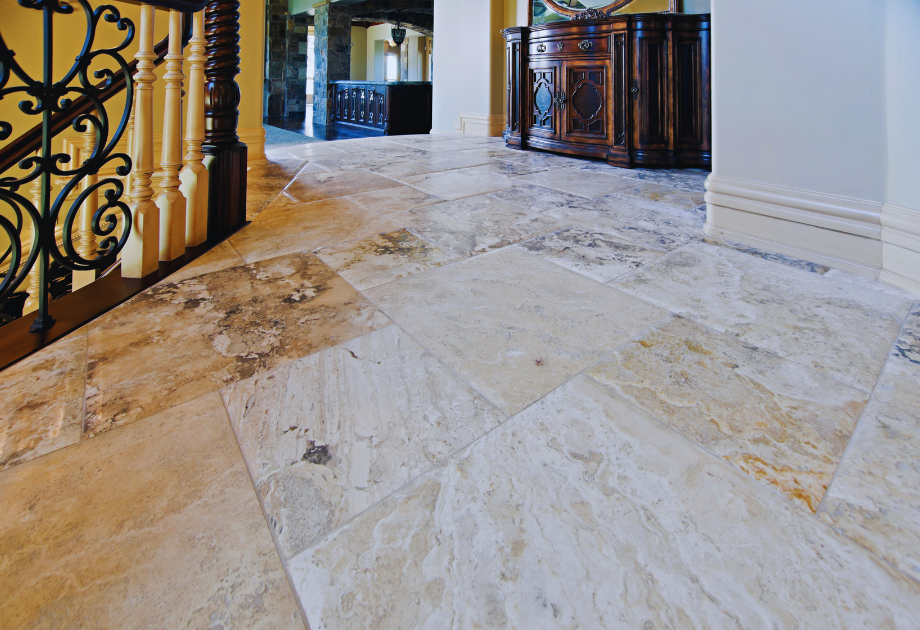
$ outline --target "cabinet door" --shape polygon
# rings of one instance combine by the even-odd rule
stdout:
[[[632,149],[642,152],[667,152],[669,145],[669,123],[668,114],[669,96],[668,92],[669,50],[668,34],[663,27],[638,30],[634,33],[633,48],[633,73],[630,89],[633,105],[632,113],[633,127],[633,136]]]
[[[559,74],[560,67],[558,62],[536,61],[530,64],[528,72],[528,82],[529,90],[528,107],[529,111],[528,132],[530,136],[554,139],[560,138],[557,111],[557,103],[561,96]]]
[[[610,144],[612,120],[610,114],[610,106],[612,102],[612,90],[610,78],[610,60],[606,58],[563,62],[564,86],[562,117],[562,140],[579,143],[603,145]]]

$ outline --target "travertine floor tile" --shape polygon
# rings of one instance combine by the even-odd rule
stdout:
[[[413,141],[399,137],[394,137],[391,141],[396,144],[403,145],[433,153],[441,153],[480,148],[477,144],[467,142],[461,138],[435,139],[417,139]]]
[[[522,249],[601,282],[608,282],[665,254],[660,251],[643,247],[620,240],[603,231],[593,230],[579,226],[574,226],[519,244]]]
[[[301,202],[308,202],[399,186],[397,182],[360,168],[356,168],[348,171],[336,171],[325,173],[307,173],[300,175],[290,183],[286,189],[287,194]]]
[[[445,199],[455,199],[488,193],[512,187],[515,183],[511,178],[505,175],[492,172],[488,168],[476,167],[471,167],[405,177],[401,180],[426,192]]]
[[[322,143],[312,143],[304,147],[290,150],[291,155],[296,157],[309,158],[331,155],[341,155],[343,151],[330,143],[324,142]]]
[[[415,162],[407,161],[389,161],[380,165],[366,167],[369,171],[401,182],[406,176],[418,175],[430,173],[436,170]]]
[[[723,459],[777,490],[791,500],[814,513],[822,499],[868,398],[864,392],[837,382],[831,378],[684,319],[676,319],[647,332],[615,351],[611,358],[588,370],[588,375]]]
[[[350,200],[381,215],[400,211],[441,202],[441,199],[414,188],[406,186],[402,186],[395,188],[391,188],[349,196]]]
[[[365,291],[369,298],[506,413],[517,412],[664,316],[667,312],[573,273],[537,257],[515,249],[505,249]]]
[[[310,203],[268,209],[255,221],[230,238],[230,242],[247,262],[254,262],[365,237],[374,234],[393,231],[400,225],[348,198],[335,198]]]
[[[431,269],[461,258],[459,255],[436,246],[403,229],[392,232],[377,235],[362,240],[320,249],[315,252],[317,256],[357,289],[362,290],[390,282],[417,273]]]
[[[699,215],[653,204],[643,203],[613,195],[582,202],[578,204],[547,209],[547,214],[568,222],[576,223],[591,229],[602,229],[624,240],[664,251],[672,251],[695,240],[704,239],[705,214]]]
[[[710,171],[695,169],[622,169],[621,176],[631,179],[640,180],[689,192],[701,194],[705,192],[705,183]]]
[[[651,181],[643,181],[637,185],[633,185],[617,192],[626,197],[632,197],[665,205],[687,210],[697,208],[705,204],[704,197],[705,190],[701,188],[690,191],[676,189],[670,185],[664,185]]]
[[[584,198],[540,186],[524,184],[488,195],[491,197],[535,211],[546,211],[556,208],[578,205],[584,202]]]
[[[388,219],[461,255],[468,256],[479,254],[557,230],[565,226],[565,222],[486,196],[478,196],[417,208],[404,212],[387,215]]]
[[[585,198],[594,198],[610,194],[623,189],[635,183],[616,176],[573,168],[558,168],[540,173],[518,177],[515,181],[519,183],[526,183],[554,189]]]
[[[437,171],[476,166],[489,164],[492,159],[486,153],[477,151],[456,151],[428,153],[411,159],[422,165]]]
[[[157,285],[97,320],[89,327],[85,432],[95,434],[198,397],[233,382],[276,367],[387,325],[388,320],[340,277],[313,255],[298,254],[212,273],[181,282]]]
[[[1,470],[81,441],[83,404],[86,367],[86,328],[84,327],[0,372],[0,464]]]
[[[869,392],[875,384],[889,350],[911,305],[911,299],[900,290],[880,282],[859,285],[793,268],[729,249],[701,243],[692,243],[616,282],[625,291],[735,336],[749,344],[758,346]]]
[[[311,626],[332,630],[378,628],[848,628],[896,629],[914,627],[920,603],[920,587],[743,475],[697,449],[652,419],[581,376],[482,439],[445,466],[430,472],[291,561],[288,566]]]
[[[304,167],[306,160],[294,158],[269,158],[271,159],[256,162],[250,166],[247,175],[247,219],[250,220],[259,214],[271,201],[297,174]]]
[[[499,424],[505,417],[447,370],[443,365],[395,326],[391,326],[307,358],[276,371],[238,383],[222,392],[243,452],[285,558],[291,558],[318,539]]]
[[[166,278],[165,282],[174,283],[201,275],[245,264],[245,262],[238,253],[228,241],[224,241],[197,259]]]
[[[819,512],[821,519],[920,581],[920,305],[916,305],[882,373],[881,377]]]
[[[0,474],[0,493],[3,497],[4,518],[0,519],[0,628],[248,628],[269,630],[305,627],[278,557],[219,396],[215,393],[98,439],[94,439]]]

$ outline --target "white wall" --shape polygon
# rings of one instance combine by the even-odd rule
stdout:
[[[889,0],[887,27],[886,66],[887,84],[888,158],[887,201],[893,204],[920,210],[920,3],[916,0]]]
[[[920,294],[920,120],[920,36],[920,3],[916,0],[811,0],[805,3],[794,0],[713,0],[713,172],[707,183],[707,232],[882,279]]]
[[[434,22],[435,26],[434,59],[433,130],[443,132],[452,132],[463,129],[467,132],[483,135],[493,135],[501,129],[503,115],[500,96],[494,95],[494,83],[503,81],[503,60],[504,52],[500,32],[505,19],[505,0],[435,0]]]
[[[884,14],[879,3],[862,0],[713,0],[713,75],[715,171],[720,175],[878,201],[884,200],[886,154],[884,54]]]

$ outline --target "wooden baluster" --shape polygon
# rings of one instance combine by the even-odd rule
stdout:
[[[239,0],[211,0],[205,9],[205,30],[207,61],[205,65],[205,140],[201,151],[208,156],[204,162],[209,171],[209,238],[217,238],[230,234],[244,224],[246,218],[247,146],[238,139],[237,128],[241,93],[235,78],[240,71]]]
[[[79,217],[79,227],[77,234],[79,240],[76,244],[77,253],[84,259],[92,260],[96,255],[98,247],[96,236],[92,230],[92,220],[98,208],[98,194],[92,194],[87,197],[82,206]],[[76,290],[96,281],[96,270],[72,271],[72,290]],[[87,129],[83,134],[83,142],[82,154],[84,163],[92,155],[95,143],[95,130],[91,125],[87,125]],[[83,183],[83,190],[97,183],[99,177],[95,174],[85,176]]]
[[[162,261],[174,260],[184,254],[186,243],[186,198],[179,189],[180,183],[179,170],[182,165],[181,103],[183,74],[182,73],[183,55],[182,50],[182,13],[172,8],[169,15],[169,35],[168,52],[166,56],[166,72],[164,76],[166,87],[161,161],[160,166],[163,173],[160,185],[161,194],[157,197],[156,203],[160,210],[160,231],[159,256]]]
[[[140,278],[158,270],[159,208],[152,200],[154,194],[151,183],[154,168],[153,147],[153,84],[156,79],[153,62],[154,6],[141,4],[139,48],[135,58],[138,62],[135,77],[136,86],[135,127],[132,159],[133,165],[133,188],[131,192],[131,209],[133,220],[131,232],[122,254],[121,272],[123,277]]]
[[[133,158],[134,154],[134,127],[136,103],[136,92],[132,99],[132,105],[125,133],[127,149],[127,154]],[[124,199],[129,199],[133,188],[133,177],[134,169],[132,165],[131,171],[123,178],[125,194],[123,196]],[[124,223],[123,219],[119,221],[117,231],[118,237],[121,238],[123,231]]]
[[[38,309],[38,300],[40,288],[40,279],[39,266],[36,262],[28,274],[24,290],[29,295],[24,304],[22,316],[35,311]],[[41,178],[37,177],[31,184],[32,201],[36,208],[40,208],[41,198]],[[40,156],[40,151],[35,153]]]
[[[208,203],[209,173],[202,163],[203,155],[201,148],[204,137],[204,63],[208,60],[205,55],[204,20],[204,10],[193,15],[192,37],[189,42],[190,47],[188,92],[187,101],[186,146],[185,163],[179,176],[182,183],[179,188],[186,200],[186,221],[185,243],[189,248],[199,245],[207,240],[208,219]]]

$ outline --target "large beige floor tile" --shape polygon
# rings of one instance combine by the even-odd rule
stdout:
[[[867,394],[817,372],[748,345],[727,334],[717,333],[687,319],[675,319],[648,332],[615,351],[611,357],[589,370],[587,374],[695,442],[786,496],[789,500],[814,513],[819,506],[868,398]]]
[[[551,261],[561,266],[601,282],[607,282],[632,271],[664,255],[661,251],[640,246],[621,240],[602,230],[590,229],[580,226],[572,226],[551,234],[546,235],[517,245],[522,249]]]
[[[317,540],[499,424],[505,417],[397,327],[391,326],[271,372],[236,384],[222,392],[237,436],[284,557],[291,558]]]
[[[380,234],[361,240],[319,249],[315,252],[319,258],[360,291],[434,268],[461,258],[461,256],[432,244],[405,230],[398,230],[393,232]]]
[[[580,377],[483,438],[446,466],[433,470],[291,561],[288,566],[311,627],[332,630],[375,628],[617,629],[664,628],[866,628],[891,630],[916,627],[920,587],[793,506],[588,380]]]
[[[486,196],[477,196],[413,209],[404,212],[387,215],[388,219],[462,256],[472,256],[503,247],[563,228],[567,224],[560,220]]]
[[[406,186],[395,187],[351,196],[348,199],[364,207],[382,215],[441,202],[444,200],[414,188]]]
[[[879,282],[857,284],[767,261],[755,256],[703,243],[692,243],[616,282],[625,291],[735,336],[749,344],[758,346],[869,392],[875,384],[891,346],[911,305],[911,298],[904,292]]]
[[[395,181],[360,168],[356,168],[348,171],[336,171],[325,173],[305,173],[300,175],[289,184],[285,190],[290,196],[301,202],[308,202],[349,195],[399,186]]]
[[[610,194],[623,189],[634,183],[616,176],[573,168],[556,168],[556,169],[516,178],[517,182],[536,185],[557,190],[581,197],[594,198]]]
[[[584,198],[536,185],[523,184],[511,188],[490,194],[491,197],[535,211],[546,211],[584,203]]]
[[[821,519],[920,581],[920,306],[916,306],[887,363],[871,399],[820,510]]]
[[[269,208],[255,221],[230,238],[230,242],[243,258],[250,263],[362,238],[374,234],[393,231],[401,226],[371,209],[367,208],[348,198],[334,198],[310,203]]]
[[[0,628],[85,629],[213,628],[292,629],[304,626],[219,396],[215,393],[118,431],[0,473],[4,517],[0,521]]]
[[[205,274],[245,264],[244,260],[228,241],[224,241],[194,261],[167,277],[166,282],[177,282]]]
[[[493,192],[511,187],[515,185],[514,181],[507,175],[495,173],[483,167],[470,167],[405,177],[400,180],[430,194],[446,199],[456,199]]]
[[[465,151],[436,152],[432,153],[428,152],[424,155],[411,158],[413,161],[437,171],[477,166],[489,164],[493,159],[485,152],[464,150]]]
[[[427,347],[506,413],[515,413],[559,385],[665,315],[665,311],[516,249],[505,249],[365,291],[367,296]]]
[[[306,160],[301,158],[282,158],[278,157],[255,162],[249,167],[247,174],[247,219],[250,220],[260,213],[281,190],[285,188],[289,183],[305,165]]]
[[[547,210],[547,214],[568,222],[579,224],[590,229],[602,229],[624,240],[663,251],[672,251],[695,240],[704,239],[705,214],[682,211],[664,206],[611,195],[575,204],[560,205]]]
[[[157,285],[89,325],[85,431],[92,435],[196,398],[235,381],[268,370],[387,325],[388,320],[340,277],[313,255],[294,255],[224,270],[180,282]]]
[[[706,191],[701,187],[690,191],[677,189],[670,185],[666,185],[652,181],[640,181],[637,185],[633,185],[619,191],[623,196],[636,198],[682,209],[691,209],[698,208],[705,203],[703,196]]]
[[[80,441],[82,433],[84,386],[86,371],[86,328],[75,332],[0,372],[0,470],[21,463]]]
[[[437,170],[415,162],[407,161],[388,161],[384,164],[366,167],[368,171],[402,182],[405,177],[430,173]]]

